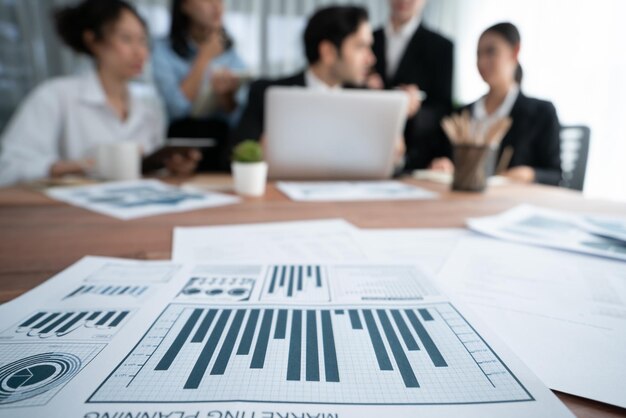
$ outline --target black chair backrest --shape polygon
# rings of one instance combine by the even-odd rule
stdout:
[[[589,150],[590,138],[590,128],[585,126],[562,126],[560,131],[561,147],[561,163],[563,176],[560,185],[567,188],[582,191],[584,183]]]

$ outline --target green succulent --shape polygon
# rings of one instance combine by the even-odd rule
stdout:
[[[232,160],[236,162],[247,163],[254,163],[263,161],[263,153],[262,148],[258,142],[253,140],[247,140],[238,144],[234,149],[232,155]]]

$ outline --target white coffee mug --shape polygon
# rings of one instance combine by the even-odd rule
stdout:
[[[140,178],[141,174],[141,154],[139,144],[128,141],[99,144],[96,150],[96,174],[98,178],[112,181],[135,180]]]

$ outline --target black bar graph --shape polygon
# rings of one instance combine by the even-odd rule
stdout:
[[[63,298],[65,299],[73,298],[83,296],[103,296],[107,297],[116,296],[124,296],[138,298],[143,295],[149,288],[148,286],[138,285],[134,286],[132,285],[81,285]]]
[[[292,318],[291,335],[290,339],[288,359],[287,376],[287,381],[299,381],[301,376],[301,363],[302,329],[302,310],[294,310]]]
[[[284,300],[286,301],[301,298],[311,301],[329,301],[329,292],[325,275],[325,271],[320,265],[275,265],[268,268],[266,281],[265,290],[261,296],[262,300],[275,301]]]
[[[278,313],[278,317],[274,335],[275,340],[276,339],[285,339],[286,334],[287,316],[287,310],[285,309],[281,309]]]
[[[203,311],[195,308],[193,312],[185,324],[185,325],[165,354],[157,365],[155,370],[168,370],[174,360],[182,348]]]
[[[248,401],[394,404],[498,402],[504,399],[525,400],[532,399],[506,367],[484,342],[476,359],[470,350],[482,339],[450,304],[442,303],[416,307],[360,306],[320,306],[278,307],[241,305],[230,307],[203,305],[170,305],[129,355],[92,396],[92,402],[119,402]],[[291,266],[280,266],[268,276],[275,279],[275,287],[285,270],[285,286],[291,278]],[[46,319],[45,315],[34,316],[22,323],[31,326]],[[62,315],[47,322],[47,326],[52,327],[65,320]],[[319,386],[319,390],[300,390],[302,384]],[[370,383],[379,388],[374,392],[365,389]],[[293,267],[297,285],[300,268]],[[109,321],[115,321],[122,313],[115,313]],[[303,274],[309,269],[303,265]],[[100,314],[100,319],[110,312]]]
[[[326,379],[327,382],[339,382],[338,362],[337,357],[334,336],[330,312],[325,310],[321,312],[322,322],[322,333],[323,343],[324,359]]]
[[[128,310],[92,311],[69,311],[57,312],[40,311],[33,314],[17,325],[12,329],[6,330],[2,335],[14,338],[53,338],[64,337],[71,338],[72,336],[82,332],[93,332],[99,334],[103,337],[111,335],[122,325],[130,313]]]
[[[273,315],[273,310],[265,310],[259,334],[257,339],[257,343],[255,348],[250,367],[253,369],[262,369],[264,365],[267,349],[269,342],[269,338],[271,330],[272,319]]]
[[[307,340],[306,349],[306,381],[318,381],[320,380],[318,347],[316,311],[312,310],[307,310],[306,342]]]
[[[193,337],[191,341],[193,343],[201,343],[204,339],[217,313],[218,310],[212,309],[207,311],[205,316]]]
[[[422,324],[417,317],[414,311],[410,310],[405,310],[406,314],[409,320],[423,344],[435,367],[447,367],[447,364],[439,350]]]
[[[246,312],[243,310],[238,310],[235,316],[233,323],[231,324],[215,363],[211,371],[211,375],[220,375],[224,374],[226,368],[235,345],[236,339],[239,333]]]
[[[250,369],[263,369],[270,342],[274,313],[278,311],[278,319],[274,326],[275,340],[277,331],[283,339],[288,315],[290,322],[286,379],[290,381],[320,381],[320,357],[318,335],[318,327],[322,330],[322,353],[324,360],[326,382],[340,382],[331,310],[269,309],[237,309],[233,320],[227,328],[232,310],[203,309],[195,308],[191,312],[184,324],[154,369],[159,372],[168,370],[189,340],[194,343],[204,341],[209,325],[219,311],[219,321],[213,329],[190,375],[186,388],[198,388],[213,355],[219,347],[219,353],[210,374],[221,375],[225,373],[240,333],[242,334],[236,355],[249,355],[255,334],[257,334],[256,344],[250,365]],[[407,356],[407,352],[419,350],[416,340],[406,324],[401,312],[396,309],[350,309],[348,322],[354,331],[362,331],[364,327],[354,327],[359,315],[363,316],[367,333],[380,371],[392,371],[397,368],[406,388],[419,387],[415,373]],[[417,311],[408,309],[404,312],[436,367],[447,367],[445,360],[431,337],[414,312],[428,311],[421,309]],[[226,335],[220,348],[217,344],[225,331]],[[262,312],[263,319],[257,333],[257,325]],[[392,317],[399,332],[399,336],[392,324]],[[192,331],[197,328],[195,335],[191,340]],[[428,312],[429,322],[434,320]],[[199,322],[203,314],[204,320]],[[303,357],[305,365],[301,365]]]
[[[212,356],[217,348],[217,345],[225,328],[226,324],[231,313],[231,310],[223,310],[221,313],[217,323],[199,356],[185,384],[185,389],[196,389],[199,387],[200,383],[203,378]]]
[[[237,355],[245,355],[249,354],[251,346],[259,316],[260,310],[258,309],[253,309],[250,313],[239,347],[237,351]]]

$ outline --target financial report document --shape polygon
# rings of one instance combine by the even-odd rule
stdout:
[[[183,264],[174,262],[146,262],[87,257],[29,293],[0,307],[0,415],[18,418],[38,416],[54,417],[157,416],[245,416],[404,417],[425,416],[570,417],[569,411],[502,343],[460,306],[442,293],[416,265],[352,263]]]
[[[405,200],[425,200],[437,198],[437,194],[419,187],[397,181],[326,181],[322,182],[277,182],[276,187],[291,199],[295,201],[306,202],[343,201],[382,201]]]
[[[50,188],[46,193],[51,198],[95,212],[122,220],[127,220],[150,216],[160,215],[234,204],[240,202],[239,198],[234,196],[211,192],[206,192],[190,187],[183,188],[166,184],[156,180],[133,180],[75,187]]]
[[[626,218],[619,218],[594,215],[578,215],[563,211],[558,211],[526,205],[521,205],[498,215],[479,218],[472,218],[467,221],[468,227],[477,232],[504,240],[592,255],[617,259],[626,261]]]

